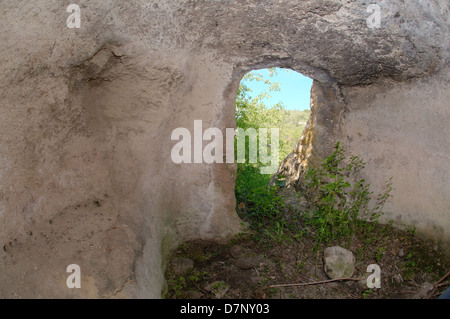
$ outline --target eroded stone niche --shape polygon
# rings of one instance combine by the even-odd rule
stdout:
[[[234,211],[234,189],[235,167],[229,164],[204,164],[176,165],[170,161],[171,133],[177,127],[193,128],[194,120],[203,120],[204,127],[234,128],[234,102],[240,78],[249,70],[275,66],[291,68],[316,80],[313,91],[319,102],[314,120],[321,129],[310,138],[311,154],[320,155],[338,139],[345,143],[350,152],[360,154],[368,160],[367,179],[378,188],[386,176],[393,176],[396,190],[387,208],[391,217],[401,223],[415,225],[421,232],[431,234],[442,240],[449,240],[449,161],[448,6],[447,1],[378,1],[382,14],[380,29],[367,28],[367,1],[316,0],[304,1],[118,1],[79,1],[82,17],[80,30],[66,27],[68,2],[47,1],[1,2],[2,27],[0,97],[0,297],[86,297],[101,298],[124,297],[160,297],[164,284],[165,257],[176,245],[188,239],[226,239],[240,231],[240,222]],[[81,265],[82,284],[80,289],[68,289],[66,267],[71,264]]]

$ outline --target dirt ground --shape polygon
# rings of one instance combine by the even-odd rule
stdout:
[[[450,284],[449,270],[450,258],[445,248],[432,241],[418,238],[414,231],[402,231],[392,228],[387,232],[383,225],[373,234],[368,234],[365,239],[357,238],[346,242],[327,244],[333,246],[339,244],[353,252],[356,261],[354,273],[350,280],[346,280],[330,282],[324,270],[323,255],[325,245],[317,246],[313,238],[297,238],[286,230],[284,236],[267,232],[250,232],[239,236],[226,243],[199,241],[183,243],[171,256],[166,273],[167,287],[165,298],[207,299],[221,298],[244,299],[362,299],[367,298],[422,299],[431,299],[436,298],[445,291]],[[380,265],[381,272],[381,288],[369,289],[367,285],[367,267],[372,264]]]

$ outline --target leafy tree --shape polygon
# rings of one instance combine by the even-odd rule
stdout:
[[[308,110],[301,111],[297,110],[286,110],[284,106],[280,103],[268,108],[264,103],[264,99],[268,98],[272,92],[281,91],[281,84],[265,78],[260,73],[251,72],[244,76],[238,91],[236,102],[236,126],[245,130],[251,127],[257,130],[260,128],[279,128],[280,132],[280,162],[292,151],[302,134],[311,112]],[[247,86],[244,83],[250,81],[257,81],[265,84],[266,90],[255,97],[251,96],[252,90]],[[269,77],[276,74],[276,69],[270,69]]]
[[[264,100],[273,92],[280,91],[280,83],[275,83],[258,73],[253,72],[245,75],[239,88],[236,100],[236,126],[245,130],[249,128],[267,128],[270,133],[270,128],[280,128],[280,139],[279,143],[280,153],[279,161],[282,161],[293,149],[301,135],[310,113],[309,111],[296,111],[286,110],[280,102],[271,108],[264,104]],[[282,199],[276,192],[276,187],[269,187],[270,175],[259,174],[262,163],[238,163],[235,193],[237,201],[237,210],[243,219],[248,219],[255,224],[260,226],[267,223],[283,225],[281,214],[284,206]],[[258,81],[265,84],[266,90],[255,97],[251,97],[253,91],[244,83],[249,81]],[[247,155],[249,150],[249,145],[247,140],[245,148]],[[276,69],[270,69],[270,75],[276,74]]]
[[[252,218],[252,221],[264,219],[264,218],[273,219],[278,213],[283,204],[281,198],[276,194],[275,187],[269,187],[270,175],[264,175],[260,174],[260,162],[255,164],[246,162],[238,164],[235,193],[237,201],[237,210],[241,213],[241,217],[248,218]],[[252,127],[258,131],[259,128],[276,128],[281,126],[283,113],[281,104],[269,109],[263,102],[264,98],[268,97],[271,92],[279,90],[279,83],[273,83],[268,79],[264,79],[261,74],[253,73],[249,73],[244,76],[243,80],[254,81],[263,81],[267,87],[266,91],[253,98],[250,95],[251,89],[241,83],[236,100],[236,126],[245,130]],[[249,148],[248,140],[246,143],[246,154],[248,154]],[[235,151],[238,146],[235,140]]]
[[[270,92],[280,91],[280,83],[271,83],[270,79],[264,79],[261,74],[249,73],[243,77],[243,81],[260,81],[267,85],[267,90],[253,98],[249,94],[253,91],[241,82],[238,92],[236,102],[236,126],[245,130],[250,127],[255,129],[264,128],[279,127],[282,122],[282,115],[283,105],[278,104],[271,108],[269,108],[262,102],[265,98],[270,97]]]

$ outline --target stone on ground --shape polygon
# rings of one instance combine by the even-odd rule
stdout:
[[[330,279],[335,279],[348,278],[352,276],[354,271],[355,263],[355,258],[352,252],[339,246],[333,246],[325,249],[323,258],[324,262],[324,268],[325,272]]]

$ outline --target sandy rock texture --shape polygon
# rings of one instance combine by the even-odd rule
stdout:
[[[204,129],[214,127],[222,129],[234,127],[234,101],[241,77],[250,70],[267,67],[288,67],[315,79],[313,91],[321,102],[314,112],[319,132],[309,138],[311,149],[320,157],[338,140],[369,160],[367,178],[377,187],[386,177],[393,176],[396,190],[388,208],[390,215],[400,223],[413,224],[422,232],[449,240],[449,104],[449,9],[447,0],[378,1],[381,17],[380,28],[368,28],[368,1],[327,0],[281,1],[186,0],[74,1],[81,8],[81,27],[71,29],[66,26],[68,1],[44,0],[40,1],[1,1],[0,6],[0,238],[0,298],[23,297],[159,298],[163,289],[167,254],[178,244],[189,239],[225,239],[240,231],[240,222],[235,213],[234,182],[236,167],[231,164],[174,164],[171,159],[171,131],[181,126],[193,131],[194,120],[202,120]],[[69,289],[66,284],[69,264],[79,264],[81,271],[81,289]]]

